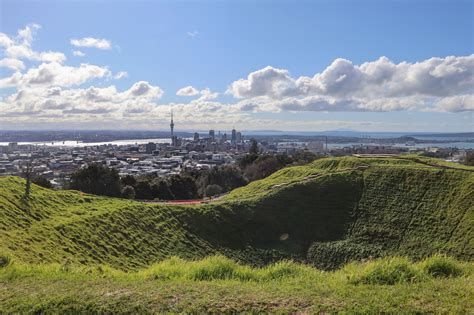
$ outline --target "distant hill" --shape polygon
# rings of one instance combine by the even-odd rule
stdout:
[[[284,258],[307,262],[325,269],[333,269],[349,261],[371,257],[401,255],[419,259],[441,251],[463,260],[473,260],[474,253],[474,169],[420,157],[390,158],[366,158],[346,157],[320,159],[308,165],[285,168],[266,178],[233,191],[222,199],[209,204],[196,206],[177,206],[154,204],[88,195],[75,191],[54,191],[33,185],[31,198],[28,203],[21,200],[25,181],[17,177],[0,177],[0,251],[12,256],[17,261],[28,263],[61,263],[66,260],[85,265],[106,264],[122,270],[132,270],[142,268],[171,256],[193,259],[220,253],[238,261],[255,265],[261,265]]]

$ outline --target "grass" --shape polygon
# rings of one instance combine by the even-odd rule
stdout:
[[[461,263],[474,259],[474,169],[418,156],[405,156],[396,158],[324,158],[307,165],[285,168],[264,179],[235,190],[220,200],[207,205],[191,206],[162,205],[89,195],[74,191],[54,191],[34,185],[28,202],[22,200],[24,181],[16,177],[0,177],[0,313],[32,311],[38,313],[51,311],[100,313],[156,311],[201,312],[243,311],[290,312],[298,310],[305,312],[357,311],[462,312],[472,311],[472,263]]]
[[[63,264],[29,265],[15,262],[0,270],[0,313],[35,312],[127,313],[180,312],[231,312],[252,311],[275,312],[330,312],[337,311],[360,312],[447,312],[472,312],[474,296],[472,277],[473,264],[460,262],[448,258],[462,273],[447,278],[435,276],[425,269],[427,260],[415,263],[405,258],[387,258],[358,263],[352,263],[337,271],[325,272],[306,265],[287,260],[259,268],[243,265],[222,256],[212,256],[202,260],[188,261],[175,257],[167,259],[142,270],[127,272],[104,266],[69,265],[66,269]],[[412,275],[417,277],[415,282]]]

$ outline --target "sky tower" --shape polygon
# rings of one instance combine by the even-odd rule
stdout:
[[[173,111],[171,108],[171,118],[170,127],[171,135],[170,133],[171,139],[171,146],[174,147],[177,145],[177,139],[174,135],[174,128],[173,115]]]
[[[174,128],[173,115],[173,111],[171,108],[171,120],[170,125],[171,133],[171,137],[173,140],[174,132]]]

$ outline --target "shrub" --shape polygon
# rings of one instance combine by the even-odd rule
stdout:
[[[408,259],[395,257],[396,258],[386,258],[367,263],[361,275],[355,277],[352,282],[356,284],[369,284],[392,285],[399,283],[407,283],[419,281],[421,277],[418,271],[414,268],[412,263]]]
[[[0,268],[4,268],[8,266],[11,262],[11,257],[7,255],[0,255]]]
[[[459,276],[463,273],[462,269],[459,265],[454,259],[438,254],[424,260],[421,265],[424,272],[433,277],[455,277]]]

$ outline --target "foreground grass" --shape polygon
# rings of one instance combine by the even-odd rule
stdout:
[[[33,312],[131,313],[142,312],[151,313],[168,311],[175,312],[231,312],[240,311],[299,312],[342,311],[369,312],[461,312],[470,313],[474,311],[474,288],[472,277],[474,267],[473,263],[464,263],[442,256],[434,256],[423,261],[414,263],[404,258],[386,258],[360,263],[353,263],[333,272],[325,272],[305,265],[284,261],[261,268],[254,268],[240,264],[221,256],[215,256],[196,261],[187,261],[177,258],[170,258],[143,270],[128,273],[103,266],[72,266],[68,264],[26,265],[13,262],[0,270],[0,313]]]

